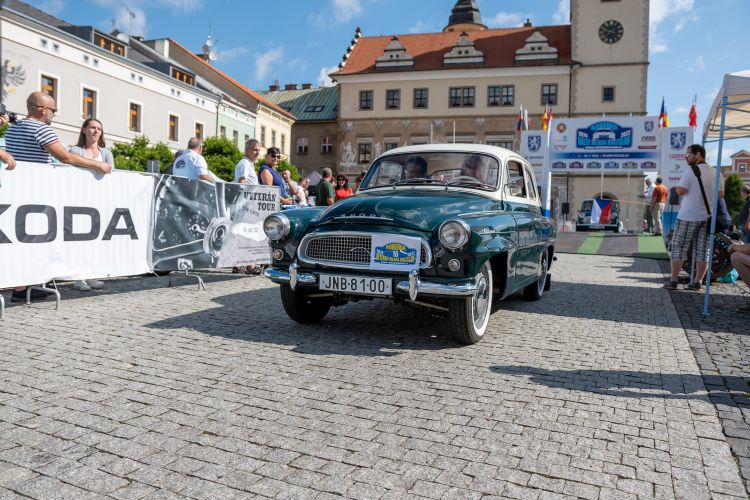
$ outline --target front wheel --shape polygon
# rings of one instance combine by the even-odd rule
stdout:
[[[332,298],[328,297],[324,297],[312,298],[307,294],[299,290],[292,290],[288,284],[282,284],[280,287],[281,298],[284,309],[290,318],[299,323],[306,324],[311,324],[320,322],[326,315],[332,304]]]
[[[486,261],[475,278],[475,280],[479,288],[471,297],[451,300],[449,304],[449,315],[454,337],[459,342],[465,344],[475,344],[482,339],[487,328],[491,312],[493,293],[492,271],[489,261]]]
[[[546,249],[543,249],[540,256],[537,274],[537,280],[524,288],[524,295],[526,299],[534,301],[539,300],[542,296],[546,286],[549,266],[548,263],[548,253]]]

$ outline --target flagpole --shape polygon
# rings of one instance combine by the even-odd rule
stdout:
[[[547,114],[547,128],[546,147],[544,157],[543,169],[544,191],[543,197],[544,205],[544,215],[547,217],[551,217],[551,158],[550,151],[552,118],[550,109],[550,113]]]

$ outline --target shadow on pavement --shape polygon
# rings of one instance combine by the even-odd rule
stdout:
[[[712,397],[731,402],[733,396],[734,405],[740,408],[750,408],[750,398],[745,396],[738,399],[737,394],[746,394],[750,377],[689,374],[671,374],[640,372],[624,370],[549,370],[541,368],[525,366],[492,366],[489,370],[498,374],[528,377],[530,381],[546,387],[588,392],[610,396],[638,398],[693,399],[711,403]]]

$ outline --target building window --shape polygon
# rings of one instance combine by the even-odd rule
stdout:
[[[513,140],[512,136],[502,135],[487,135],[485,139],[486,144],[489,145],[500,147],[511,150],[513,150]]]
[[[384,141],[384,151],[387,151],[399,147],[399,139],[395,138],[386,138]]]
[[[606,103],[610,103],[615,102],[615,86],[603,86],[602,89],[602,102]]]
[[[238,147],[239,139],[239,134],[237,130],[233,130],[233,141],[234,145]]]
[[[425,136],[421,136],[413,135],[415,136],[411,136],[411,144],[414,145],[421,145],[428,144],[429,142],[429,137]]]
[[[246,144],[250,139],[250,136],[246,134],[244,136],[244,143],[242,144]]]
[[[359,91],[359,110],[373,110],[373,91],[371,90]]]
[[[449,93],[450,91],[449,107],[474,107],[475,87],[451,87]]]
[[[170,141],[179,141],[179,118],[175,115],[169,115],[168,137]]]
[[[298,154],[307,154],[308,152],[308,138],[306,137],[298,137],[296,142],[297,144],[296,149]]]
[[[188,73],[176,68],[172,68],[172,77],[177,80],[190,85],[194,85],[194,80],[195,82],[194,76]]]
[[[372,147],[372,143],[358,143],[358,163],[362,164],[365,163],[370,163],[371,159]]]
[[[120,44],[97,33],[94,37],[94,43],[101,48],[108,51],[118,55],[124,57],[125,53],[125,49],[124,45]]]
[[[386,90],[386,109],[400,109],[400,89],[394,89],[392,90]]]
[[[226,127],[224,126],[220,126],[220,137],[222,138],[226,138]]]
[[[271,145],[272,147],[276,147],[276,132],[277,131],[273,130],[271,132]]]
[[[309,105],[311,106],[307,106],[304,110],[304,112],[316,113],[321,112],[324,108],[324,106],[320,105]],[[287,110],[291,112],[291,109]]]
[[[129,106],[129,130],[135,132],[141,132],[141,105],[131,102]]]
[[[488,86],[488,90],[487,95],[488,96],[487,105],[491,107],[496,106],[500,106],[501,102],[501,90],[500,86]]]
[[[285,154],[285,142],[286,137],[285,134],[281,134],[281,138],[280,149],[282,154]]]
[[[550,105],[558,105],[558,88],[557,84],[542,84],[541,89],[541,106]]]
[[[51,77],[47,75],[41,75],[41,92],[45,93],[57,101],[57,94],[58,82],[56,78]]]
[[[744,173],[747,171],[747,164],[745,163],[740,163],[739,162],[738,167],[739,172]]]
[[[201,122],[196,122],[195,125],[195,130],[194,134],[197,139],[202,140],[203,140],[204,126]]]
[[[260,141],[262,146],[265,147],[266,141],[266,128],[265,126],[261,126],[261,130]]]
[[[414,90],[414,103],[413,108],[428,108],[428,88],[419,88]]]
[[[94,118],[96,117],[96,91],[87,88],[83,88],[82,93],[82,115],[83,119]]]
[[[514,106],[514,85],[506,85],[501,87],[501,106]]]
[[[324,154],[328,154],[332,152],[332,137],[330,136],[322,136],[321,139],[321,153]]]

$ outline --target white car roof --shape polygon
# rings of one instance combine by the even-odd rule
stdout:
[[[492,146],[483,144],[422,144],[395,148],[382,153],[378,158],[389,155],[396,154],[412,154],[422,152],[448,152],[471,153],[477,153],[493,155],[500,159],[507,159],[512,158],[527,162],[522,156],[510,150],[496,146]]]

